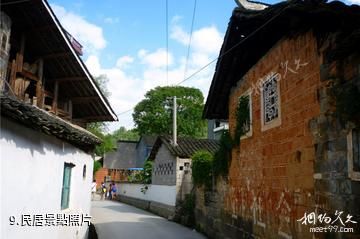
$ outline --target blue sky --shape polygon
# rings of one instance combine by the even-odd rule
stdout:
[[[127,0],[48,0],[51,6],[62,24],[84,47],[85,54],[82,58],[94,76],[105,74],[109,78],[108,87],[111,93],[109,100],[116,113],[124,112],[134,107],[136,103],[140,101],[145,93],[152,88],[159,85],[175,84],[184,79],[188,43],[194,4],[194,0],[181,1],[177,0],[168,0],[168,18],[169,40],[168,62],[169,76],[166,80],[166,0],[141,1]],[[197,0],[196,12],[189,60],[187,66],[186,76],[190,75],[218,56],[219,52],[231,13],[236,5],[234,0]],[[201,89],[206,99],[213,74],[215,63],[187,81],[183,85],[196,87]],[[133,128],[132,111],[119,115],[119,122],[108,124],[109,132],[122,126]],[[265,1],[270,4],[279,1]]]

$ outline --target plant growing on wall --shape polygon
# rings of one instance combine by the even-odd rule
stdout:
[[[143,170],[142,173],[142,183],[147,184],[151,184],[152,176],[152,168],[153,166],[152,161],[148,160],[146,160],[144,164]]]
[[[234,141],[231,137],[229,131],[224,131],[220,139],[220,146],[217,152],[214,155],[213,164],[214,176],[223,175],[223,176],[227,175],[229,166],[231,159],[231,151],[233,147],[234,143]]]
[[[192,176],[194,184],[199,185],[201,185],[210,186],[211,184],[213,172],[212,168],[213,166],[213,155],[207,151],[200,150],[202,151],[197,151],[192,157]]]
[[[234,141],[238,146],[240,142],[240,138],[246,134],[249,130],[250,124],[250,117],[249,100],[249,96],[247,95],[245,96],[240,96],[238,104],[236,110],[236,124],[235,133],[234,137],[235,137]]]

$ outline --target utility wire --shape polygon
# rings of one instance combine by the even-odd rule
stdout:
[[[194,5],[192,19],[190,33],[189,42],[187,51],[187,55],[186,60],[184,72],[184,79],[186,79],[186,75],[187,71],[189,58],[191,45],[192,39],[193,30],[195,17],[196,13],[197,0],[194,0]]]
[[[205,65],[198,70],[196,71],[186,78],[175,85],[179,85],[190,79],[205,69],[210,65],[216,61],[223,57],[232,51],[239,45],[241,44],[267,25],[271,22],[277,17],[284,11],[289,7],[287,6],[284,7],[284,8],[275,15],[272,17],[262,25],[256,29],[247,36],[245,37],[236,44],[230,48],[222,54]],[[128,112],[134,109],[135,107],[131,109],[130,109],[119,114],[118,115],[127,113]]]
[[[125,114],[132,111],[135,107],[132,108],[122,112],[118,113],[117,116]]]
[[[289,7],[287,6],[284,7],[284,8],[275,15],[272,17],[262,25],[256,29],[247,36],[245,37],[236,44],[230,48],[222,54],[205,65],[183,80],[176,84],[177,85],[179,85],[190,79],[205,69],[210,65],[216,61],[220,59],[232,51],[238,46],[248,39],[252,37],[252,36],[263,28],[267,25],[277,17],[286,9]]]
[[[169,61],[168,57],[169,53],[169,38],[168,17],[168,0],[166,0],[166,85],[168,85],[168,78],[169,66],[168,61]]]

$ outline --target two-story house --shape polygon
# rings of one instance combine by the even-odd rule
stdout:
[[[46,0],[13,1],[1,0],[0,60],[1,78],[0,106],[1,110],[0,156],[0,212],[0,238],[86,238],[89,223],[91,219],[90,206],[93,160],[92,149],[102,141],[86,130],[85,126],[90,122],[118,120],[114,112],[81,59],[81,47],[62,27]]]

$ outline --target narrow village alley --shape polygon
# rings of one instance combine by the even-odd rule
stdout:
[[[99,239],[110,239],[114,238],[129,239],[141,239],[145,238],[150,239],[165,239],[169,238],[174,239],[202,239],[206,237],[197,232],[181,225],[167,220],[163,218],[132,206],[117,202],[105,200],[104,201],[96,200],[92,202],[91,214],[92,216],[92,221],[95,226],[97,233]]]

